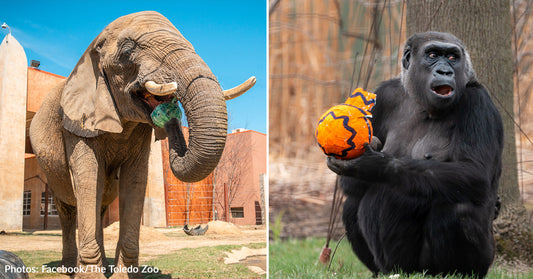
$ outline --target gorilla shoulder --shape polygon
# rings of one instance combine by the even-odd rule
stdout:
[[[389,80],[381,82],[377,89],[374,91],[377,96],[376,102],[379,102],[384,99],[388,100],[387,103],[396,103],[403,99],[407,97],[407,94],[401,82],[401,78],[394,78]]]

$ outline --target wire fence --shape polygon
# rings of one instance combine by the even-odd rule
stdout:
[[[241,225],[260,225],[265,223],[265,214],[264,201],[261,194],[261,187],[257,185],[245,184],[247,185],[209,184],[174,183],[166,185],[167,223],[168,226],[182,226],[186,224],[204,224],[210,221],[219,220],[235,223]]]
[[[274,156],[304,158],[313,153],[315,145],[314,132],[318,118],[331,106],[343,102],[356,85],[368,90],[375,88],[380,81],[395,76],[399,73],[398,63],[400,43],[405,36],[405,29],[402,25],[402,1],[388,1],[383,5],[365,5],[358,1],[312,1],[290,0],[279,2],[270,15],[269,26],[269,81],[270,87],[269,120],[270,157]],[[374,24],[379,18],[382,24]]]

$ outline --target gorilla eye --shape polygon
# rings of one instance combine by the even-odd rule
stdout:
[[[437,54],[432,52],[433,53],[429,53],[429,57],[432,58],[436,58],[437,56]]]
[[[447,58],[451,61],[455,61],[456,60],[456,56],[455,55],[451,55]]]

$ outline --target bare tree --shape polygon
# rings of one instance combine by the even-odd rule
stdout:
[[[217,167],[215,170],[215,176],[217,185],[226,185],[227,193],[224,193],[224,190],[219,190],[215,195],[218,206],[230,215],[226,217],[228,221],[231,221],[231,206],[238,195],[241,199],[245,193],[241,191],[244,180],[245,182],[244,176],[250,171],[251,157],[253,146],[246,142],[246,137],[234,135],[227,142],[228,147],[226,147]],[[227,194],[227,206],[225,203],[226,196]]]

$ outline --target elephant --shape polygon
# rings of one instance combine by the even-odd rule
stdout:
[[[116,250],[115,270],[131,267],[138,267],[140,226],[148,174],[148,162],[153,132],[157,140],[169,136],[169,160],[173,174],[183,182],[196,182],[208,176],[216,166],[224,149],[227,132],[227,114],[225,101],[239,96],[255,84],[255,76],[235,88],[223,91],[214,75],[192,46],[168,19],[156,12],[146,11],[120,17],[111,23],[92,41],[67,79],[50,91],[32,120],[29,135],[37,161],[45,174],[57,208],[62,230],[62,266],[83,269],[96,266],[103,267],[107,266],[103,242],[103,217],[108,205],[119,195],[120,232]],[[164,129],[155,126],[150,116],[155,107],[175,98],[182,104],[189,126],[189,142],[185,142],[179,121],[175,118],[166,123]],[[75,278],[105,278],[102,273],[80,273],[73,274]],[[114,277],[135,278],[143,275],[135,272],[130,274],[114,273]],[[78,248],[76,244],[76,225],[78,230]]]

